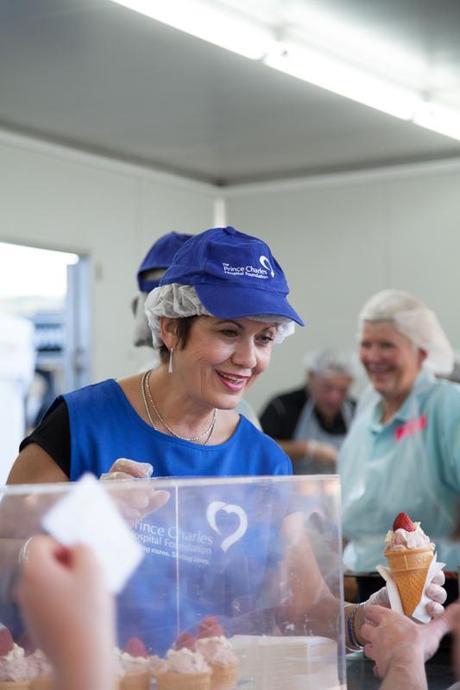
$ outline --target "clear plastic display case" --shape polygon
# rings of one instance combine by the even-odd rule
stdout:
[[[233,679],[218,687],[251,690],[334,690],[345,687],[344,643],[339,481],[336,476],[297,477],[113,481],[101,483],[125,518],[145,553],[140,565],[117,598],[118,646],[122,651],[133,637],[141,641],[149,654],[164,658],[178,640],[193,645],[197,635],[206,636],[203,630],[210,621],[210,636],[222,631],[239,661]],[[19,645],[25,638],[25,632],[14,598],[14,585],[18,575],[18,553],[27,538],[44,532],[41,521],[51,507],[73,488],[71,484],[0,487],[0,622],[8,628]],[[154,492],[159,489],[169,492],[169,501],[159,509],[149,512]],[[155,688],[156,678],[152,672],[149,683]]]

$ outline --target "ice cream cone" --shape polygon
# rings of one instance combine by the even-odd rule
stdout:
[[[433,557],[433,550],[430,545],[429,547],[399,550],[388,550],[384,552],[387,559],[392,576],[396,583],[401,600],[404,612],[408,616],[412,615],[422,596],[425,582]]]
[[[25,681],[0,681],[0,690],[30,690],[30,681],[23,680]]]
[[[179,673],[172,671],[168,671],[163,673],[158,674],[156,678],[157,684],[157,690],[210,690],[211,686],[211,675],[209,672],[197,673]]]

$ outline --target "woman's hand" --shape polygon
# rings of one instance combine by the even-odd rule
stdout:
[[[314,459],[319,461],[330,462],[335,462],[337,458],[337,451],[336,447],[331,444],[323,442],[319,442],[314,440],[308,440],[307,443],[307,454]]]
[[[110,495],[116,502],[123,516],[132,524],[136,521],[159,509],[167,503],[170,496],[169,492],[156,489],[152,482],[143,482],[130,487],[126,486],[118,489],[110,489]],[[149,463],[138,462],[124,458],[118,458],[113,464],[108,472],[101,475],[100,479],[105,482],[112,480],[120,482],[147,479],[153,475],[153,466]]]
[[[88,674],[82,687],[96,688],[98,683],[100,688],[111,687],[112,679],[112,659],[114,640],[114,603],[105,583],[101,567],[94,552],[88,546],[78,545],[72,548],[64,547],[49,536],[34,536],[29,544],[17,590],[17,597],[29,632],[35,644],[41,648],[55,665],[60,681],[69,676],[69,685],[65,682],[59,683],[59,687],[73,687],[70,679],[72,672],[79,672],[75,663]]]
[[[100,479],[104,481],[111,480],[133,479],[134,478],[143,479],[152,477],[154,469],[152,465],[149,463],[140,462],[124,458],[119,458],[113,463],[108,472],[101,475]]]

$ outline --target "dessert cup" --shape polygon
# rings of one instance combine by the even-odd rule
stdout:
[[[30,690],[53,690],[54,687],[52,675],[48,674],[49,675],[43,675],[36,678],[30,681]]]
[[[225,666],[215,664],[217,665],[212,665],[211,690],[233,690],[236,686],[238,680],[239,670],[237,665],[229,665]]]
[[[119,684],[119,690],[150,690],[152,676],[150,672],[146,671],[134,671],[132,672],[128,672],[120,679]]]
[[[157,686],[157,690],[211,690],[211,672],[195,673],[180,673],[172,671],[168,671],[163,673],[158,674],[156,678]]]

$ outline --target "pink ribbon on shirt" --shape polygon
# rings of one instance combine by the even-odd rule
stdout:
[[[417,418],[409,420],[404,424],[400,426],[395,429],[395,437],[397,441],[400,441],[406,437],[413,435],[423,430],[427,425],[427,419],[425,415],[423,415]]]

